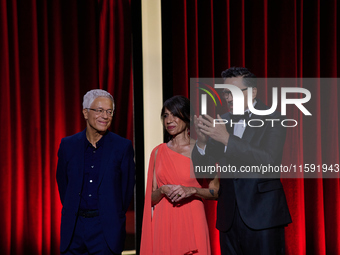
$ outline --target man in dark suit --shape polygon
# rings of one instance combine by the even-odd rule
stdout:
[[[241,167],[267,165],[276,166],[281,164],[282,155],[286,132],[279,121],[266,121],[266,119],[281,119],[280,113],[275,112],[268,116],[258,116],[249,111],[247,102],[248,90],[252,86],[252,99],[254,108],[260,110],[269,109],[257,97],[256,77],[248,69],[234,67],[222,72],[224,83],[234,85],[241,90],[244,96],[245,115],[238,119],[233,113],[233,96],[228,88],[223,90],[224,96],[231,112],[216,117],[235,123],[231,125],[214,124],[213,118],[207,115],[195,118],[195,125],[198,136],[197,142],[192,154],[192,158],[195,165],[214,165],[218,162],[219,166],[234,166],[237,171],[228,176],[221,174],[217,210],[217,219],[216,226],[220,233],[220,244],[222,254],[240,254],[251,255],[258,254],[265,255],[284,254],[284,227],[292,221],[289,212],[283,188],[278,174],[267,176],[257,173],[250,175],[240,173]],[[258,119],[263,121],[263,125],[252,123],[253,126],[257,125],[262,127],[252,127],[246,124],[249,119]]]
[[[113,97],[104,90],[96,89],[85,93],[83,104],[83,113],[87,126],[84,131],[62,139],[58,153],[58,163],[56,176],[62,207],[60,250],[62,254],[122,254],[125,237],[125,214],[132,198],[135,181],[135,168],[133,147],[130,141],[108,131],[114,111],[114,104]]]

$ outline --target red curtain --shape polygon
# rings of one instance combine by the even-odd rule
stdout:
[[[116,112],[111,130],[128,139],[133,139],[132,89],[131,68],[131,40],[130,7],[129,1],[120,0],[44,1],[29,0],[25,1],[12,1],[0,0],[0,98],[1,102],[0,117],[2,121],[0,128],[1,161],[0,199],[2,206],[0,213],[0,254],[59,254],[60,202],[55,177],[57,158],[57,152],[61,138],[78,132],[86,127],[82,115],[82,97],[89,89],[102,88],[108,90],[116,99]]]
[[[58,254],[59,248],[60,204],[55,178],[57,148],[62,137],[81,131],[85,126],[81,113],[82,96],[90,89],[101,88],[108,90],[116,98],[116,112],[111,130],[129,139],[133,139],[130,3],[124,0],[38,1],[12,1],[0,0],[0,118],[2,122],[0,127],[1,163],[0,198],[3,207],[0,213],[1,232],[0,245],[0,254]],[[228,0],[220,1],[193,1],[172,0],[171,4],[172,30],[173,93],[188,95],[189,77],[219,77],[221,71],[231,66],[246,66],[259,77],[338,77],[337,39],[338,35],[337,1],[333,0],[241,1]],[[282,179],[293,221],[286,230],[286,254],[340,254],[340,194],[339,179],[322,180]],[[313,87],[311,105],[316,119],[304,119],[299,115],[294,116],[301,124],[298,129],[291,129],[287,137],[283,162],[294,162],[301,164],[312,162],[333,164],[339,162],[339,102],[340,90],[335,84],[326,89],[317,85]],[[215,229],[215,202],[210,202],[206,205],[214,255],[219,253],[218,233]],[[263,100],[267,101],[270,88],[260,90]]]
[[[245,66],[259,77],[338,77],[338,67],[337,63],[338,58],[337,45],[338,29],[337,0],[322,1],[318,0],[307,1],[299,0],[275,1],[262,0],[258,1],[235,0],[213,1],[188,1],[174,0],[168,10],[173,18],[171,27],[173,48],[171,59],[173,66],[173,93],[189,96],[188,89],[189,79],[195,77],[220,77],[220,72],[232,66]],[[323,179],[282,179],[293,221],[286,229],[286,254],[340,254],[340,194],[339,179]],[[300,123],[298,128],[289,129],[285,146],[283,164],[294,163],[298,165],[307,163],[326,164],[339,164],[339,99],[340,91],[336,84],[325,87],[319,85],[311,86],[312,98],[308,105],[313,113],[313,118],[304,118],[295,112],[288,113]],[[213,254],[220,254],[218,233],[214,227],[216,214],[215,202],[207,202],[206,207],[210,230]],[[262,100],[267,102],[271,96],[271,88],[260,88],[259,94]]]

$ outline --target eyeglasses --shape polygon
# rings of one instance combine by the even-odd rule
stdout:
[[[107,116],[108,116],[112,117],[114,112],[112,109],[105,110],[101,108],[94,109],[90,108],[85,108],[89,110],[95,111],[97,115],[104,115],[104,112],[106,112]]]
[[[229,91],[226,90],[223,90],[222,93],[223,93],[225,97],[229,98],[230,95],[232,95],[231,91],[227,90]],[[241,89],[241,91],[244,91],[248,89],[249,88],[243,88],[245,89]]]

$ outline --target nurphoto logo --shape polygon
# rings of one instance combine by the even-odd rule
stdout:
[[[309,90],[301,87],[281,87],[281,96],[280,100],[281,104],[281,115],[286,116],[287,114],[287,105],[295,105],[305,116],[312,116],[312,115],[303,104],[309,102],[311,98],[311,94]],[[219,100],[222,106],[222,102],[218,94],[215,89],[228,89],[232,95],[233,99],[233,115],[243,115],[245,111],[245,100],[243,92],[239,87],[231,84],[214,84],[214,87],[201,82],[198,82],[211,90]],[[276,111],[278,104],[278,87],[272,87],[272,104],[270,108],[265,110],[259,110],[254,107],[252,99],[253,87],[248,87],[247,92],[247,105],[250,112],[258,116],[268,116]],[[264,120],[262,119],[256,119],[252,118],[246,123],[244,119],[244,126],[247,124],[252,127],[261,127],[264,125],[264,121],[270,121],[273,128],[275,122],[280,122],[283,127],[294,127],[298,125],[298,121],[294,119],[273,119],[269,118]],[[216,100],[211,92],[204,88],[198,87],[199,90],[206,92],[201,94],[201,107],[200,111],[201,115],[207,115],[207,94],[211,97],[217,107]],[[214,126],[217,124],[227,124],[228,120],[224,119],[214,119]],[[290,98],[286,97],[288,93],[301,96],[302,97]],[[231,126],[239,123],[232,122],[230,119],[229,121]]]

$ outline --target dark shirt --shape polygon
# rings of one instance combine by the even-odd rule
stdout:
[[[98,210],[98,202],[99,174],[100,168],[103,152],[103,145],[105,140],[106,134],[96,143],[96,149],[85,137],[84,144],[85,148],[84,163],[84,168],[83,185],[81,195],[80,210]]]

